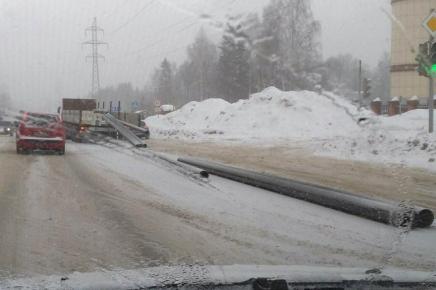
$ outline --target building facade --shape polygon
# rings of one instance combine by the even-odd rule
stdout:
[[[416,96],[422,98],[428,96],[428,79],[419,75],[416,71],[417,65],[415,59],[419,44],[428,40],[429,36],[428,32],[422,27],[422,23],[426,17],[430,14],[431,9],[436,9],[436,0],[392,0],[392,12],[395,18],[392,22],[391,49],[391,96],[409,98]],[[415,52],[411,51],[413,47]]]

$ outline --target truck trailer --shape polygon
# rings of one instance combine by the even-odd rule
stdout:
[[[62,101],[62,118],[65,125],[66,133],[66,137],[72,140],[81,142],[86,140],[91,133],[100,133],[110,135],[116,133],[116,130],[109,125],[103,118],[105,112],[97,110],[96,99],[68,99],[64,98]]]

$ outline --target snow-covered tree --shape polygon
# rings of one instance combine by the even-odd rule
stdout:
[[[177,92],[180,97],[179,100],[180,104],[176,104],[179,105],[194,100],[198,100],[198,88],[197,84],[198,76],[196,76],[196,72],[194,66],[191,62],[185,61],[179,68],[179,69],[176,73],[175,78],[176,88]]]
[[[192,45],[188,46],[187,52],[188,58],[184,70],[185,73],[192,73],[192,76],[184,76],[185,84],[189,89],[189,93],[194,99],[201,100],[212,97],[215,92],[214,79],[216,74],[217,52],[216,46],[210,41],[205,32],[204,29],[200,29]],[[186,83],[189,79],[190,83]]]
[[[262,33],[257,41],[262,40],[259,46],[258,44],[256,54],[264,73],[268,85],[274,85],[284,90],[295,89],[312,89],[321,78],[317,71],[318,66],[320,59],[320,46],[319,42],[320,26],[318,22],[314,20],[309,0],[272,0],[264,10],[263,14]]]
[[[174,104],[175,100],[174,99],[174,92],[173,88],[174,82],[173,84],[174,79],[173,70],[169,61],[165,58],[162,62],[158,73],[158,85],[157,89],[158,97],[161,101],[162,102],[168,104]]]
[[[334,56],[327,59],[324,64],[325,72],[327,79],[327,89],[336,91],[340,93],[347,91],[357,91],[358,85],[358,60],[349,54],[343,54]]]
[[[228,23],[227,26],[226,31],[223,37],[220,48],[220,54],[218,64],[218,92],[221,97],[230,101],[235,101],[239,99],[247,98],[249,94],[249,53],[246,47],[246,39],[243,35],[243,32],[240,30],[241,26]]]
[[[184,102],[203,99],[218,96],[234,101],[269,86],[275,86],[284,90],[313,89],[326,81],[326,73],[322,74],[319,38],[320,26],[318,22],[314,20],[311,9],[310,0],[270,0],[261,17],[255,14],[228,16],[223,37],[217,53],[217,48],[209,39],[204,30],[200,30],[193,43],[187,48],[187,60],[180,65],[177,71],[173,70],[173,88],[177,95],[180,105]],[[162,81],[159,77],[161,68],[151,77],[152,87],[159,88]],[[162,94],[161,90],[155,94]]]

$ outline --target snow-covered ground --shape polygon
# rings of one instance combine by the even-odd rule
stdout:
[[[247,100],[241,100],[232,104],[220,99],[209,99],[202,102],[191,102],[171,114],[151,116],[144,121],[149,125],[153,138],[172,138],[197,141],[210,140],[220,142],[264,143],[272,145],[304,141],[308,148],[316,154],[331,156],[337,158],[389,163],[401,163],[409,166],[420,167],[436,171],[436,138],[427,133],[427,110],[416,110],[393,117],[377,116],[364,109],[359,110],[345,98],[329,93],[320,94],[308,91],[286,92],[270,87],[259,93],[253,95]],[[368,121],[358,122],[361,117],[367,117]]]
[[[79,156],[84,165],[92,167],[97,172],[106,172],[105,177],[113,183],[118,183],[118,180],[127,179],[137,186],[147,188],[148,192],[136,191],[128,186],[124,188],[129,196],[139,201],[146,199],[155,203],[166,209],[174,208],[174,212],[190,225],[201,231],[205,230],[216,235],[213,242],[215,249],[209,251],[210,258],[216,263],[259,263],[267,261],[273,264],[323,264],[356,267],[389,263],[390,267],[406,265],[413,268],[433,269],[436,252],[433,250],[434,226],[428,229],[409,232],[406,238],[399,243],[399,247],[394,250],[393,246],[398,243],[401,235],[399,230],[391,226],[378,223],[296,199],[291,198],[215,176],[206,179],[190,178],[162,160],[148,157],[141,150],[115,147],[111,149],[92,145],[69,144],[69,153],[75,156]],[[198,241],[198,248],[210,244],[210,240]],[[221,247],[230,253],[231,259],[220,252]],[[233,243],[240,246],[231,253]],[[181,237],[181,233],[175,233],[175,237]]]
[[[333,140],[327,140],[319,143],[313,146],[314,151],[320,154],[345,159],[353,159],[373,162],[396,163],[436,171],[436,136],[427,133],[428,127],[428,110],[414,110],[403,114],[390,117],[382,116],[372,117],[367,123],[362,125],[363,130],[348,136],[339,137]]]

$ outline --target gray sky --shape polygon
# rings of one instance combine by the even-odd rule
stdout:
[[[217,21],[223,21],[226,14],[259,12],[268,0],[0,0],[0,32],[3,37],[0,47],[0,84],[7,87],[13,98],[14,103],[21,108],[35,110],[55,110],[62,97],[81,97],[89,93],[91,78],[91,63],[85,61],[85,56],[90,52],[90,48],[80,44],[87,39],[84,29],[92,23],[92,18],[96,16],[99,24],[105,31],[103,39],[109,43],[109,48],[101,47],[100,52],[106,57],[106,61],[101,63],[100,68],[101,86],[114,85],[121,82],[132,82],[135,86],[142,87],[155,66],[165,57],[180,63],[185,57],[186,46],[192,42],[194,35],[203,25],[214,40],[219,40],[221,31],[210,24]],[[390,49],[390,20],[382,10],[390,11],[390,0],[312,0],[315,17],[321,22],[323,54],[324,58],[341,53],[351,53],[371,66],[375,65],[383,52]],[[200,14],[209,14],[213,17],[207,20],[199,18]]]

